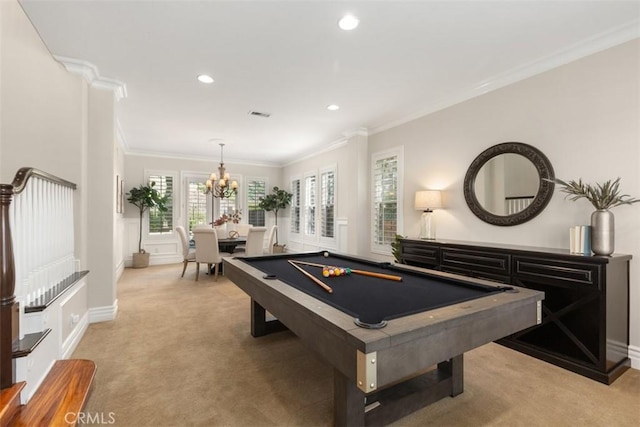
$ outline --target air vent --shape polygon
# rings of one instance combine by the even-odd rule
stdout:
[[[266,118],[270,117],[271,114],[269,113],[260,112],[256,111],[251,111],[247,114],[254,116],[262,117]]]

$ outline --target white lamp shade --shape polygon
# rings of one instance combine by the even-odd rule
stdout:
[[[424,190],[415,192],[415,209],[425,211],[433,209],[442,207],[442,200],[441,191],[437,190]]]

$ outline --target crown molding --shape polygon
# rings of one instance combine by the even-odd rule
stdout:
[[[341,134],[348,139],[355,136],[365,136],[365,137],[369,135],[369,130],[365,127],[361,127],[354,129],[345,131]]]
[[[59,62],[70,72],[84,78],[90,86],[101,89],[111,90],[113,91],[117,101],[127,97],[126,85],[122,82],[118,80],[100,76],[99,72],[97,67],[89,62],[77,59],[53,55],[54,59]]]
[[[369,134],[375,134],[390,129],[476,97],[545,72],[569,63],[640,37],[640,20],[636,19],[627,23],[574,44],[545,57],[517,67],[454,93],[433,103],[425,108],[396,120],[371,128]]]
[[[307,153],[297,157],[293,160],[284,163],[281,167],[287,167],[306,160],[315,157],[324,153],[332,151],[345,146],[349,141],[345,138],[341,138],[329,143],[323,146],[325,147],[318,150],[314,149],[307,151]]]
[[[214,158],[203,155],[191,155],[180,153],[181,154],[162,152],[148,152],[136,150],[125,150],[124,154],[128,156],[134,156],[149,157],[182,160],[207,162],[208,163],[219,163],[219,159]],[[241,160],[225,157],[225,165],[272,167],[282,167],[283,165],[277,162],[264,162]]]

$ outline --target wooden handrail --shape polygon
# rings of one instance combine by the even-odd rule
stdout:
[[[36,176],[47,181],[71,188],[75,190],[78,186],[76,184],[53,175],[35,168],[29,167],[22,167],[17,172],[12,183],[14,194],[18,194],[23,191],[30,177]]]

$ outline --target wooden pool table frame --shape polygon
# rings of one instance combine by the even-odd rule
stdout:
[[[463,353],[541,322],[541,303],[544,297],[542,292],[521,288],[515,293],[505,292],[391,320],[383,329],[365,329],[355,325],[353,317],[279,280],[263,279],[264,273],[238,258],[224,258],[226,276],[251,297],[251,334],[256,337],[281,329],[283,324],[334,368],[334,424],[340,426],[387,424],[446,396],[454,396],[463,392]],[[450,282],[471,282],[493,285],[492,282],[402,265],[393,265],[400,270],[418,271],[428,277]],[[265,320],[265,310],[279,319],[270,323]],[[294,257],[294,254],[285,254],[281,257]]]

